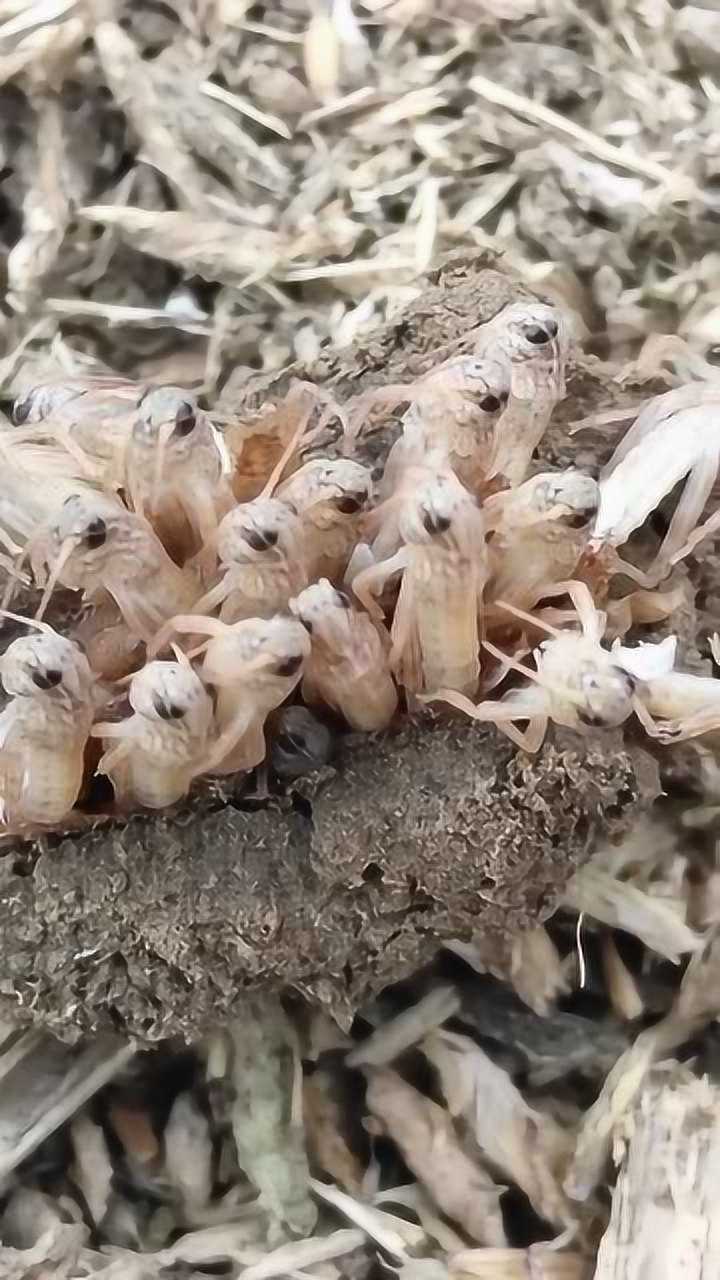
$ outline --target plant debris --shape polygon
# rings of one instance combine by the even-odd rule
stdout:
[[[558,729],[531,760],[483,726],[408,722],[392,733],[359,739],[297,704],[273,711],[269,774],[237,787],[218,780],[166,816],[130,820],[3,846],[0,864],[0,1273],[9,1280],[177,1280],[315,1277],[319,1280],[634,1280],[644,1274],[703,1276],[712,1265],[718,1097],[718,735],[661,748],[636,726],[586,742]],[[540,453],[543,468],[579,466],[595,476],[649,398],[684,381],[712,385],[720,331],[717,219],[718,15],[708,7],[636,0],[620,5],[553,0],[290,0],[139,5],[133,0],[0,0],[0,398],[4,408],[46,379],[110,375],[191,388],[241,455],[249,485],[272,470],[303,399],[309,390],[333,451],[332,410],[365,408],[380,387],[420,388],[439,363],[472,353],[475,331],[508,305],[542,296],[568,314],[573,337],[607,364],[574,348]],[[666,623],[639,591],[632,644],[675,634],[684,672],[713,676],[720,622],[717,553],[705,544],[664,583]],[[395,438],[400,403],[369,412],[361,462],[378,478]],[[77,602],[60,592],[52,606],[77,624]],[[29,578],[21,564],[12,584],[23,602]],[[641,560],[654,546],[640,532],[632,543]],[[655,514],[661,536],[670,520],[664,498]]]
[[[504,250],[510,263],[572,305],[596,341],[629,356],[651,332],[682,334],[702,356],[720,341],[715,227],[717,208],[716,122],[717,18],[709,7],[634,0],[620,9],[544,0],[466,0],[436,9],[425,0],[310,3],[142,6],[129,0],[23,5],[7,0],[0,7],[0,186],[4,211],[0,251],[8,293],[2,324],[5,353],[17,351],[39,324],[117,370],[143,377],[180,352],[196,383],[210,391],[237,364],[270,370],[297,358],[308,364],[325,348],[347,345],[417,295],[417,277],[437,254],[460,246]]]
[[[543,1276],[551,1280],[591,1277],[599,1238],[598,1275],[640,1275],[644,1259],[680,1256],[711,1228],[717,1068],[717,937],[691,960],[678,990],[674,968],[628,927],[621,931],[583,912],[580,933],[570,906],[545,925],[566,971],[562,1008],[549,999],[543,1014],[534,1014],[509,987],[446,948],[429,967],[359,1010],[347,1033],[313,1003],[295,997],[248,997],[231,1018],[186,1048],[170,1040],[147,1052],[115,1039],[70,1051],[45,1033],[5,1027],[0,1064],[5,1087],[0,1115],[3,1175],[0,1259],[7,1275],[24,1280],[39,1266],[69,1278],[186,1275],[196,1280],[216,1267],[245,1280],[291,1275],[377,1278],[387,1265],[416,1280]],[[609,942],[621,956],[646,1006],[623,1031],[601,955]],[[667,874],[672,846],[658,856],[641,821],[634,836],[636,854]],[[526,1053],[557,1041],[558,1070],[530,1073]],[[701,843],[688,852],[695,881],[707,866]],[[585,1063],[567,1058],[563,1047],[566,1021]],[[621,1169],[611,1201],[600,1191],[613,1181],[613,1160]],[[18,1114],[13,1083],[27,1095]],[[656,1224],[664,1213],[665,1245]]]

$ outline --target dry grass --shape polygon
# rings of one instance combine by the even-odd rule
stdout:
[[[442,7],[427,0],[286,0],[268,5],[241,0],[186,0],[176,5],[97,0],[0,3],[0,251],[8,292],[0,321],[7,354],[33,335],[24,355],[58,337],[125,372],[161,376],[164,361],[183,353],[187,370],[209,389],[237,363],[267,370],[296,357],[309,362],[326,346],[347,343],[401,306],[435,253],[461,246],[495,246],[579,310],[596,345],[629,354],[650,331],[679,332],[703,353],[720,342],[720,260],[716,252],[718,90],[712,77],[720,63],[718,19],[710,9],[676,9],[664,0],[446,0]],[[16,362],[7,359],[2,369],[7,394]]]
[[[720,256],[715,249],[720,202],[720,14],[657,0],[371,0],[181,1],[177,5],[103,0],[0,0],[0,397],[11,398],[20,371],[88,359],[140,377],[183,377],[211,394],[233,366],[267,370],[350,343],[417,293],[416,279],[438,252],[462,246],[493,247],[581,314],[594,349],[631,358],[650,332],[680,333],[702,357],[720,346]],[[563,913],[516,945],[511,986],[494,984],[468,940],[448,949],[439,967],[358,1018],[352,1039],[311,1009],[250,1004],[245,1022],[182,1054],[175,1045],[127,1061],[110,1045],[105,1071],[37,1036],[0,1027],[0,1077],[25,1103],[0,1125],[0,1271],[9,1280],[40,1276],[134,1280],[200,1276],[353,1278],[399,1274],[403,1280],[580,1280],[593,1272],[599,1237],[609,1228],[600,1274],[618,1276],[618,1200],[609,1219],[614,1155],[625,1163],[618,1194],[637,1173],[632,1116],[646,1143],[659,1059],[693,1052],[713,1075],[718,1013],[716,808],[683,815],[684,828],[645,824],[619,849],[604,850],[573,879]],[[712,1109],[692,1086],[694,1162],[699,1125],[712,1123]],[[673,1111],[674,1159],[689,1135]],[[496,1012],[478,1015],[493,988]]]

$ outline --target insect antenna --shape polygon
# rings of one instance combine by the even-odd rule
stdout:
[[[193,670],[192,664],[189,657],[175,642],[171,642],[170,647],[174,655],[176,661],[182,666],[191,671]]]
[[[151,493],[151,510],[156,511],[159,499],[164,467],[167,443],[175,427],[174,421],[162,425],[159,429],[155,455]]]
[[[528,622],[556,638],[564,634],[561,630],[555,627],[539,618],[513,605],[501,600],[497,600],[493,602],[494,606],[501,608],[511,613],[524,621]]]
[[[297,427],[270,474],[259,496],[263,498],[270,497],[280,480],[284,470],[292,456],[297,450],[302,439],[305,434],[315,407],[314,402],[302,415]]]
[[[495,657],[507,668],[511,669],[537,683],[543,683],[540,678],[537,672],[519,662],[514,658],[506,654],[488,641],[483,641],[481,646]]]
[[[79,543],[76,537],[66,538],[62,545],[47,580],[39,606],[35,616],[37,622],[42,619],[64,567]]]

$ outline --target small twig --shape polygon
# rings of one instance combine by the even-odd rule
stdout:
[[[77,0],[41,0],[41,2],[24,8],[23,12],[10,19],[0,27],[0,41],[18,36],[24,36],[44,26],[52,24],[65,19],[77,8]]]
[[[411,258],[384,259],[378,258],[315,266],[311,266],[290,270],[277,277],[285,283],[296,283],[318,279],[329,279],[374,273],[384,274],[389,271],[409,271],[415,274],[414,262]]]
[[[520,115],[535,123],[554,129],[572,138],[600,160],[646,177],[651,180],[670,187],[681,184],[681,191],[676,198],[702,195],[694,181],[687,175],[676,173],[655,161],[646,159],[626,149],[614,145],[555,111],[525,96],[514,92],[481,76],[475,76],[468,86],[481,97],[490,102]]]
[[[68,298],[46,298],[45,307],[48,312],[64,316],[82,316],[102,319],[110,325],[129,325],[156,328],[173,328],[202,336],[208,335],[212,328],[208,317],[202,315],[195,320],[184,320],[181,315],[163,308],[147,308],[97,302],[91,300]]]
[[[303,36],[280,28],[276,28],[264,23],[250,21],[246,21],[238,24],[238,29],[251,33],[264,36],[282,43],[300,45],[303,43]]]
[[[214,83],[206,80],[201,84],[201,90],[204,95],[229,107],[287,140],[291,140],[292,132],[282,119],[274,115],[261,111],[245,99]]]

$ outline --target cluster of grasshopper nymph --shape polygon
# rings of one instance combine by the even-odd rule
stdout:
[[[163,808],[182,800],[200,775],[216,777],[254,769],[265,759],[268,716],[292,699],[355,731],[384,730],[403,707],[418,713],[425,703],[449,704],[496,726],[527,750],[538,750],[550,721],[587,734],[637,716],[647,732],[665,740],[702,735],[720,727],[718,681],[674,671],[675,642],[622,644],[630,627],[668,616],[675,596],[662,586],[675,564],[715,527],[715,517],[698,526],[719,466],[712,390],[706,382],[680,387],[646,404],[598,480],[577,470],[545,471],[532,460],[564,388],[567,321],[554,306],[515,302],[466,337],[471,354],[448,354],[414,383],[384,387],[339,404],[309,383],[295,383],[282,401],[220,430],[190,392],[101,376],[63,378],[34,388],[14,405],[14,423],[0,433],[0,536],[5,615],[28,625],[0,656],[0,677],[8,698],[0,717],[0,832],[25,833],[83,821],[83,800],[93,776],[105,775],[113,785],[114,812]],[[644,570],[617,553],[682,477],[689,478],[666,537]],[[402,429],[378,480],[355,456],[360,435],[387,410],[404,406]],[[333,414],[344,430],[334,457],[307,456]],[[69,594],[75,605],[61,634],[49,621]],[[11,606],[30,586],[35,616],[21,620]],[[625,578],[626,593],[610,592],[610,581]]]

